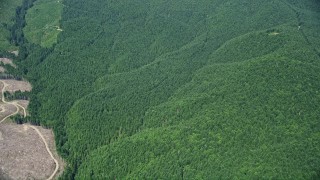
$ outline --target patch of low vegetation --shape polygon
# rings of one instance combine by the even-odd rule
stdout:
[[[26,25],[23,30],[27,40],[33,43],[41,45],[43,47],[50,47],[57,42],[57,36],[62,30],[60,26],[59,22],[61,18],[62,8],[63,10],[62,0],[37,0],[32,8],[29,9],[26,15]]]

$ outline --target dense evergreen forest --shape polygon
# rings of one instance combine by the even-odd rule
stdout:
[[[258,179],[320,179],[320,2],[316,0],[153,0],[64,0],[60,4],[40,5],[32,9],[33,4],[42,0],[24,0],[22,5],[16,11],[15,22],[11,29],[10,41],[19,47],[20,54],[16,61],[20,68],[15,74],[26,77],[33,84],[33,92],[27,95],[30,100],[30,122],[53,128],[59,153],[64,157],[68,165],[61,179]],[[35,18],[47,12],[40,8],[64,8],[55,15],[59,22],[59,34],[55,30],[46,40],[43,34],[37,38],[32,32]],[[46,22],[42,19],[36,27],[41,27]],[[21,124],[24,120],[17,116],[16,121]],[[29,34],[27,39],[23,34]]]
[[[16,13],[16,8],[22,4],[22,0],[1,0],[0,3],[0,51],[5,51],[3,50],[11,51],[17,49],[11,42],[10,44],[10,38],[11,32],[10,34],[10,29],[13,25],[15,22],[14,17]]]

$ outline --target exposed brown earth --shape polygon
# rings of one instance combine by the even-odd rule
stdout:
[[[0,115],[0,122],[6,117],[7,117],[12,114],[16,111],[16,107],[12,104],[5,104],[1,103],[0,106],[1,109],[0,112],[1,110]]]
[[[0,73],[4,73],[6,71],[4,67],[0,66]]]
[[[0,131],[0,172],[13,179],[46,179],[53,174],[52,173],[56,167],[55,163],[48,153],[42,140],[36,131],[31,126],[27,124],[21,125],[14,124],[14,123],[7,122],[0,125]],[[41,127],[36,127],[41,133],[48,144],[51,150],[55,150],[54,141],[53,142],[54,137],[52,131]],[[59,161],[59,164],[63,164],[62,160],[58,158],[58,154],[54,153],[55,158]],[[62,173],[62,167],[58,170]]]
[[[15,124],[9,121],[10,117],[18,113],[24,116],[27,116],[27,107],[30,101],[22,100],[16,100],[8,102],[3,98],[3,94],[6,90],[12,93],[19,90],[22,91],[29,91],[32,89],[30,83],[25,81],[7,80],[0,80],[1,100],[0,107],[0,179],[53,179],[58,177],[63,172],[64,164],[63,160],[58,155],[56,149],[52,130],[46,129],[28,124],[21,125]]]
[[[0,105],[0,124],[8,118],[18,113],[25,116],[27,115],[27,111],[26,109],[29,103],[29,101],[23,100],[17,100],[10,102],[5,101],[4,97],[3,99],[3,94],[10,85],[5,82],[9,80],[0,80],[1,96],[1,101],[2,103]],[[15,84],[20,81],[14,82],[16,80],[10,80],[12,83],[12,92],[20,90],[21,89],[13,89],[19,87],[16,85]]]
[[[5,91],[7,91],[11,93],[12,93],[19,90],[23,92],[26,91],[31,91],[32,89],[32,87],[30,83],[26,81],[9,80],[1,80],[4,82],[8,85],[5,89]]]
[[[19,125],[11,123],[3,123],[0,127],[1,138],[0,141],[0,166],[2,171],[10,177],[14,179],[47,179],[52,173],[55,168],[55,164],[47,152],[45,147],[37,133],[31,128],[27,125]],[[46,133],[48,138],[53,138],[52,132],[43,128],[42,133]]]
[[[1,167],[0,170],[0,179],[3,180],[11,180],[11,178],[1,170]]]
[[[16,100],[15,102],[19,105],[23,107],[26,111],[26,114],[28,114],[27,108],[29,104],[29,101],[27,100]],[[23,115],[24,114],[22,109],[21,111],[20,109],[20,114]]]
[[[16,51],[12,51],[9,53],[15,54],[13,55],[17,56],[19,55],[19,51],[17,50]]]
[[[8,64],[16,68],[16,66],[12,61],[11,59],[5,58],[0,58],[0,62],[5,63],[3,64]]]

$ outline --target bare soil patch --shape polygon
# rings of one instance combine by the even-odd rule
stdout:
[[[22,125],[18,125],[10,122],[6,122],[1,124],[0,129],[1,138],[0,139],[0,171],[5,175],[10,178],[15,179],[46,179],[51,175],[55,168],[55,163],[46,150],[45,146],[42,140],[36,132],[28,124]],[[54,136],[52,131],[41,127],[37,127],[41,132],[47,141],[49,145],[50,149],[55,150],[54,141]],[[59,159],[56,153],[54,153],[57,159],[61,161],[61,164],[63,164],[61,159]]]
[[[54,134],[52,130],[50,128],[49,130],[47,129],[38,127],[39,130],[44,137],[48,145],[50,150],[52,153],[54,157],[59,163],[59,169],[55,177],[59,177],[63,172],[65,165],[65,163],[63,159],[58,155],[55,144]],[[52,171],[51,172],[52,174]]]
[[[17,50],[16,51],[12,51],[9,53],[15,54],[13,55],[17,56],[19,55],[19,51]]]
[[[0,58],[0,62],[2,62],[2,63],[11,65],[11,66],[16,68],[16,66],[12,61],[11,59],[5,58]]]
[[[4,73],[6,71],[4,67],[0,66],[0,73]]]
[[[18,104],[25,108],[26,110],[27,115],[28,113],[28,112],[27,108],[29,104],[29,101],[27,100],[15,100],[16,103],[17,101],[17,105]],[[23,115],[23,111],[20,107],[20,112],[18,112],[22,115]]]
[[[27,100],[16,100],[17,103],[25,108],[27,108],[28,104],[29,106],[29,101]]]
[[[3,180],[11,180],[8,175],[4,173],[1,169],[0,167],[0,179]]]
[[[0,121],[7,116],[14,113],[16,111],[16,107],[12,104],[5,104],[1,103],[0,106]],[[1,123],[0,125],[1,127]]]
[[[6,91],[7,91],[11,93],[16,92],[14,91],[19,91],[19,90],[23,92],[26,91],[31,91],[32,89],[32,87],[30,83],[26,81],[9,80],[1,80],[4,81],[7,85],[8,83],[8,85],[5,90]]]
[[[6,112],[5,111],[5,107],[2,105],[0,105],[0,113]]]

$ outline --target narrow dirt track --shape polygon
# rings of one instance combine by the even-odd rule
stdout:
[[[4,81],[0,80],[0,81],[3,85],[2,91],[1,94],[1,99],[3,103],[7,104],[11,104],[15,105],[14,104],[6,101],[4,97],[5,88],[8,86]],[[0,122],[0,124],[6,120],[8,118],[15,115],[19,112],[19,109],[15,104],[16,110],[14,113],[10,114],[2,119]]]
[[[51,157],[54,161],[56,166],[54,171],[48,179],[49,180],[53,179],[53,178],[58,171],[59,169],[59,164],[58,162],[54,157],[48,146],[48,145],[45,139],[41,133],[35,126],[30,126],[29,124],[29,127],[35,130],[41,138],[45,145],[47,151],[50,155]]]
[[[0,81],[3,85],[3,87],[1,93],[1,99],[3,103],[7,104],[11,104],[15,106],[16,107],[16,111],[14,113],[10,114],[3,118],[0,122],[0,124],[4,122],[6,119],[19,113],[19,107],[23,110],[23,114],[25,118],[27,116],[26,111],[26,109],[22,106],[16,102],[7,102],[4,96],[5,88],[9,85],[4,82],[5,81],[0,80]],[[48,145],[45,139],[40,131],[34,126],[29,125],[27,126],[35,130],[42,140],[45,146],[47,151],[51,157],[54,161],[56,166],[54,171],[51,175],[47,180],[51,180],[55,176],[59,169],[59,165],[58,161],[55,158],[50,150]]]

